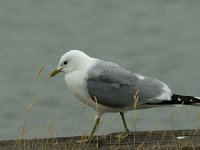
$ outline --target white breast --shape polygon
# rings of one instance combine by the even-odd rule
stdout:
[[[87,92],[87,86],[85,81],[86,75],[81,72],[77,71],[75,71],[75,72],[67,74],[66,76],[65,74],[65,81],[68,87],[73,94],[79,99],[86,104],[89,104],[89,96]]]
[[[116,108],[113,108],[101,105],[102,104],[98,104],[93,100],[92,100],[88,94],[87,89],[86,80],[84,79],[87,79],[87,74],[82,73],[84,72],[75,71],[75,72],[65,75],[65,80],[68,87],[73,94],[80,100],[87,105],[94,108],[95,110],[101,114],[105,113],[106,112],[114,112],[125,111],[120,109]]]

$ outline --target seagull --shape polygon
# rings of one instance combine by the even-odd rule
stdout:
[[[144,109],[148,108],[165,106],[174,105],[195,105],[200,103],[200,98],[192,96],[185,96],[181,95],[173,94],[170,88],[166,84],[159,80],[140,75],[129,71],[115,63],[111,62],[104,61],[99,59],[90,57],[83,52],[79,50],[70,50],[63,55],[60,60],[57,69],[53,71],[50,75],[50,77],[53,77],[62,71],[64,74],[65,81],[70,91],[81,101],[87,105],[94,108],[96,112],[95,119],[95,124],[92,131],[90,135],[85,142],[89,142],[92,138],[100,124],[100,120],[101,116],[105,113],[115,113],[119,112],[122,119],[125,131],[124,135],[128,136],[130,132],[127,126],[124,115],[125,112],[130,110],[137,109]]]

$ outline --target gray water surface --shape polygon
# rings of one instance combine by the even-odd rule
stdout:
[[[137,1],[129,0],[124,1],[118,0],[56,0],[2,0],[0,3],[0,67],[1,71],[0,76],[0,139],[9,139],[16,138],[23,126],[25,120],[25,128],[30,128],[23,136],[27,138],[40,137],[48,137],[52,134],[58,136],[65,136],[80,135],[90,132],[93,126],[95,112],[90,108],[84,105],[71,94],[67,88],[62,74],[52,79],[48,77],[49,73],[56,67],[61,55],[71,49],[81,49],[90,56],[117,63],[129,70],[136,73],[160,79],[170,86],[174,92],[179,94],[200,96],[200,65],[199,61],[200,55],[200,0],[135,0]],[[184,107],[173,113],[176,109],[172,107],[158,108],[137,111],[135,115],[137,119],[136,126],[137,130],[185,129],[200,128],[200,121],[198,117],[199,107]],[[103,118],[103,124],[101,125],[99,133],[104,134],[123,130],[122,123],[119,114],[106,114]],[[133,112],[129,111],[126,115],[126,119],[131,130],[136,129],[133,125]],[[28,114],[26,112],[27,105],[34,101],[37,103]],[[37,77],[37,72],[45,65],[43,72]],[[171,118],[171,114],[175,114],[175,122],[173,128],[173,122]],[[53,129],[53,134],[49,132],[48,128]]]

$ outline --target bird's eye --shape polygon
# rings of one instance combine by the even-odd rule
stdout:
[[[68,65],[66,64],[69,62],[65,61],[63,63],[64,65]]]

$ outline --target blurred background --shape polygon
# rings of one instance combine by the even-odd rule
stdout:
[[[69,91],[64,81],[62,73],[52,79],[49,78],[49,73],[55,69],[60,58],[63,54],[71,49],[80,49],[90,56],[117,63],[129,70],[143,75],[159,79],[163,81],[170,86],[174,93],[189,95],[200,96],[200,65],[199,61],[200,55],[200,0],[134,0],[83,0],[6,0],[0,1],[0,115],[0,139],[12,139],[18,136],[22,136],[26,138],[41,137],[82,135],[90,133],[94,123],[94,119],[95,111],[85,105],[74,97]],[[142,110],[135,111],[136,121],[136,129],[134,125],[133,111],[126,112],[126,119],[130,130],[138,130],[192,129],[200,127],[200,107],[185,107],[179,108],[171,107]],[[102,124],[99,130],[99,134],[106,134],[112,132],[123,131],[122,121],[119,114],[104,114]],[[37,74],[43,66],[45,66],[40,74]],[[23,134],[22,130],[26,130]]]

